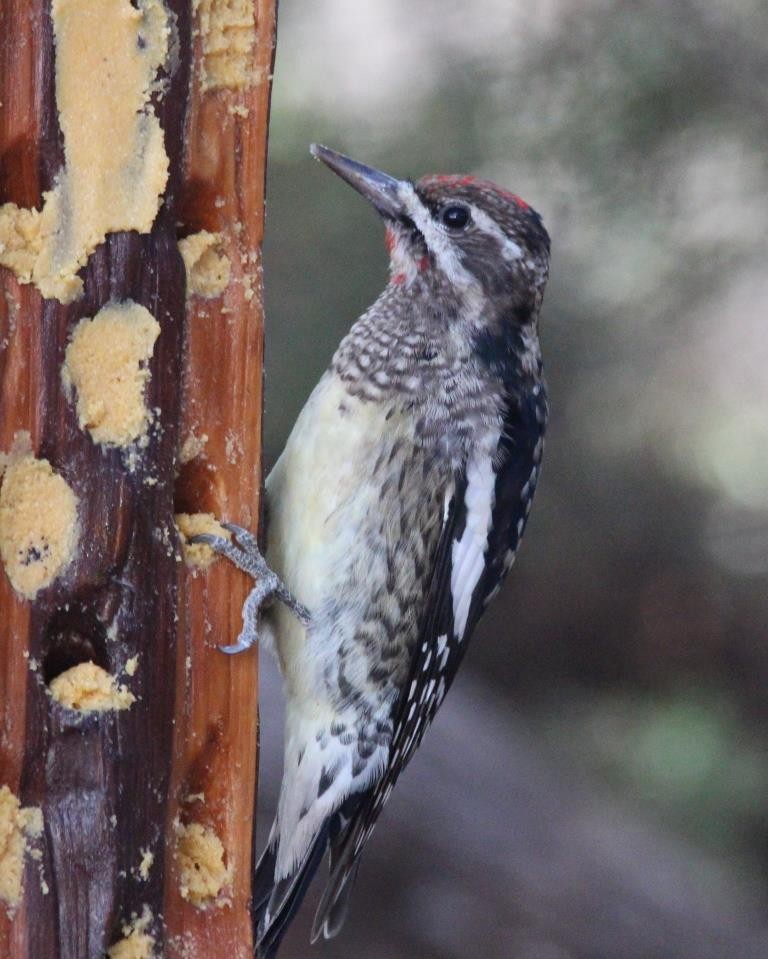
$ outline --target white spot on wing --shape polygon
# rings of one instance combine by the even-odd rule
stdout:
[[[439,666],[439,670],[443,671],[446,667],[450,652],[447,641],[447,635],[438,636],[437,647],[437,654],[440,659]]]

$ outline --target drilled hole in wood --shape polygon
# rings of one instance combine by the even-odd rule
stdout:
[[[109,670],[109,660],[106,650],[106,632],[103,626],[96,618],[81,610],[59,610],[53,617],[46,632],[43,656],[43,675],[46,685],[67,670],[81,663],[92,661],[105,670]]]
[[[218,499],[215,488],[216,478],[215,472],[205,458],[200,455],[179,466],[179,471],[174,488],[174,513],[212,513],[216,516]]]

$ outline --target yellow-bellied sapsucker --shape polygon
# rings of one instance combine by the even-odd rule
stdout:
[[[275,644],[287,697],[284,772],[277,816],[255,878],[254,905],[259,915],[259,955],[272,957],[326,850],[330,852],[330,878],[315,919],[313,937],[334,935],[341,926],[363,846],[400,773],[415,750],[453,680],[474,627],[514,560],[537,485],[548,410],[536,325],[549,265],[549,237],[538,214],[517,196],[472,176],[427,176],[414,183],[393,178],[318,145],[312,153],[369,200],[384,219],[392,274],[382,294],[352,327],[305,406],[266,484],[266,562],[249,533],[231,524],[234,542],[202,537],[257,579],[244,609],[244,629],[231,653],[264,639]]]

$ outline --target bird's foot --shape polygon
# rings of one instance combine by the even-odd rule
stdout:
[[[305,626],[309,625],[310,613],[292,594],[276,574],[270,569],[260,551],[256,537],[245,529],[233,523],[223,523],[224,528],[233,534],[233,540],[209,534],[199,534],[190,538],[190,542],[207,544],[216,552],[225,557],[255,580],[255,585],[247,597],[243,607],[243,627],[235,643],[218,647],[221,651],[230,654],[242,652],[258,642],[261,611],[264,606],[277,599],[290,609]]]

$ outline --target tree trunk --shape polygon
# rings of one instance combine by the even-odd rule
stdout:
[[[275,27],[275,0],[137,0],[6,0],[0,8],[0,449],[5,472],[0,494],[0,825],[0,955],[14,959],[101,959],[105,956],[251,957],[253,942],[249,906],[257,751],[257,661],[255,651],[229,659],[215,648],[236,636],[248,581],[228,563],[191,568],[173,518],[179,514],[214,514],[256,529],[260,480],[262,357],[261,251],[268,110]],[[121,350],[143,337],[150,346],[123,362]],[[31,808],[41,810],[43,830],[37,837]],[[16,890],[12,871],[21,859],[24,878]],[[86,675],[71,669],[89,661],[99,668]],[[137,393],[126,401],[126,379]],[[77,521],[66,519],[74,501]]]

